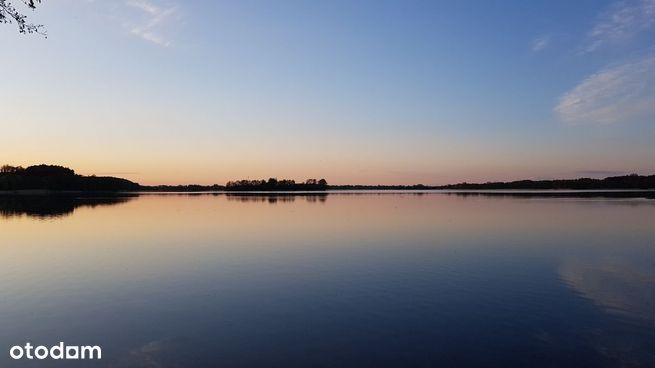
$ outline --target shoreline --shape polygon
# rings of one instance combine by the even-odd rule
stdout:
[[[306,196],[310,195],[323,196],[341,194],[440,194],[470,196],[480,195],[485,196],[558,197],[596,197],[619,198],[640,198],[655,199],[655,188],[653,189],[334,189],[307,191],[294,190],[290,191],[234,191],[226,190],[206,191],[202,190],[194,191],[157,190],[127,191],[79,191],[35,190],[0,190],[0,196],[5,197],[113,197],[139,196],[144,195],[206,195],[251,196]]]

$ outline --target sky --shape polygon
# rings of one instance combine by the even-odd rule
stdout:
[[[28,21],[45,25],[49,37],[19,34],[15,24],[0,25],[0,163],[26,166],[43,163],[67,166],[82,174],[115,175],[146,184],[221,184],[234,179],[290,178],[298,180],[322,177],[335,184],[439,184],[501,180],[613,176],[631,173],[655,175],[655,0],[594,1],[357,1],[46,0],[32,12],[17,1],[13,3],[28,14]]]

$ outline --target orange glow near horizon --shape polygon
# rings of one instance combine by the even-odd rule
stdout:
[[[576,170],[580,167],[601,167],[597,160],[583,157],[577,160],[572,159],[560,165],[553,164],[545,160],[534,160],[529,166],[522,161],[520,156],[513,158],[498,154],[445,155],[443,159],[415,158],[408,155],[404,157],[386,154],[394,158],[357,156],[347,157],[334,156],[326,158],[281,153],[272,154],[268,157],[237,155],[231,156],[198,154],[191,157],[176,157],[170,153],[156,153],[145,150],[141,155],[136,152],[114,155],[109,159],[93,152],[83,155],[75,153],[61,154],[2,154],[3,164],[26,166],[41,164],[59,165],[71,168],[81,175],[115,176],[128,179],[144,185],[223,184],[230,180],[249,179],[285,178],[303,181],[309,178],[325,178],[330,184],[394,184],[409,185],[414,184],[437,185],[464,182],[507,181],[525,179],[573,178],[587,175]],[[655,173],[655,168],[645,172],[636,161],[629,165],[620,165],[621,158],[608,158],[601,164],[617,169],[616,175],[634,172],[647,175]],[[612,170],[598,173],[598,177],[613,176]]]

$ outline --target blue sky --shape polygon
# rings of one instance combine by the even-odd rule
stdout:
[[[556,177],[599,176],[631,172],[655,174],[655,0],[613,1],[513,1],[492,3],[481,1],[264,1],[46,0],[28,19],[47,25],[48,37],[18,35],[13,24],[0,27],[0,41],[6,54],[0,61],[4,76],[0,89],[1,127],[11,142],[0,146],[0,155],[9,163],[26,165],[44,162],[68,165],[83,173],[118,174],[145,183],[220,183],[240,177],[324,177],[335,183],[438,183]]]

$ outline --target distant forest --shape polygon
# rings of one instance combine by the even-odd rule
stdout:
[[[329,189],[329,185],[325,179],[308,179],[304,182],[299,182],[289,179],[283,179],[279,180],[275,178],[270,178],[267,180],[244,180],[230,181],[224,186],[216,184],[210,186],[194,185],[190,185],[170,186],[166,185],[152,186],[142,186],[142,190],[163,192],[172,191],[323,191]]]
[[[464,183],[440,186],[410,185],[330,185],[325,179],[309,179],[303,182],[296,182],[290,179],[244,180],[231,181],[224,185],[173,185],[143,186],[126,179],[107,176],[85,176],[77,174],[71,169],[65,167],[52,165],[39,165],[26,167],[5,165],[0,168],[0,191],[36,190],[57,191],[139,191],[162,192],[239,191],[315,191],[338,190],[607,190],[630,189],[655,189],[655,175],[643,176],[635,174],[597,179],[586,178],[563,180],[525,180],[508,182]]]
[[[462,183],[437,187],[437,189],[458,190],[496,190],[509,189],[538,190],[603,190],[626,189],[655,189],[655,175],[643,176],[635,174],[630,175],[610,177],[603,179],[594,179],[588,178],[557,180],[524,180],[508,182],[491,182],[480,184]]]
[[[140,185],[125,179],[112,177],[90,176],[86,176],[78,175],[71,169],[60,166],[46,165],[39,165],[27,167],[27,168],[5,165],[0,168],[0,190],[10,191],[15,190],[41,190],[64,191],[132,191],[140,189]]]

